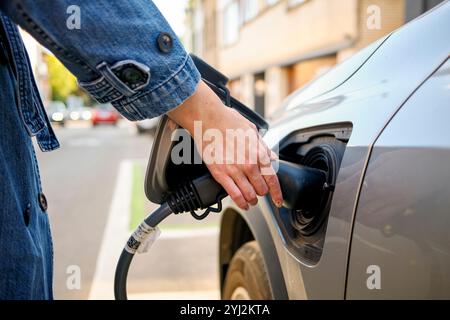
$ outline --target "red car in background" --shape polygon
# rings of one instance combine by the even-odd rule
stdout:
[[[92,116],[91,121],[92,121],[92,125],[95,126],[99,124],[109,124],[116,125],[120,117],[117,111],[109,104],[100,104],[102,105],[97,105],[92,112]]]

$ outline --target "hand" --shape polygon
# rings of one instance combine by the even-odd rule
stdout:
[[[193,138],[204,162],[213,176],[222,186],[235,203],[242,209],[247,210],[249,206],[257,204],[257,195],[263,196],[270,192],[272,200],[279,208],[283,202],[281,190],[277,176],[270,162],[276,159],[276,155],[268,148],[257,131],[256,126],[234,110],[225,106],[217,96],[204,82],[200,81],[196,92],[180,106],[168,113],[169,117],[179,125],[187,130]],[[203,134],[198,134],[199,124]],[[219,137],[223,137],[222,141],[217,141]]]

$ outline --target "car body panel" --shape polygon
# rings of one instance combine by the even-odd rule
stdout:
[[[354,228],[349,267],[347,298],[369,299],[384,298],[441,299],[450,297],[450,127],[450,59],[408,100],[375,144],[362,187]],[[367,270],[372,264],[379,268],[380,285],[379,289],[366,283],[368,277],[375,271]]]
[[[232,257],[232,253],[236,251],[242,243],[252,240],[253,238],[236,239],[235,237],[238,233],[240,237],[246,237],[245,232],[242,231],[243,224],[250,229],[251,234],[255,236],[255,239],[259,245],[262,252],[273,296],[277,300],[284,300],[288,298],[283,273],[279,272],[281,268],[274,242],[265,219],[261,219],[261,212],[255,207],[252,208],[243,215],[229,202],[228,211],[222,213],[221,227],[220,232],[220,241],[221,247],[220,251],[225,255],[220,257],[221,262],[228,264]],[[224,277],[224,270],[221,270],[221,280],[223,283]]]
[[[278,108],[271,118],[276,118],[296,108],[311,99],[332,91],[344,83],[354,75],[370,58],[383,44],[390,37],[390,34],[365,47],[349,59],[342,62],[320,77],[311,81],[287,97],[280,108]]]
[[[291,255],[285,246],[273,216],[277,214],[277,209],[272,206],[266,198],[260,200],[259,205],[255,208],[265,220],[274,242],[289,298],[294,299],[344,299],[345,295],[347,266],[353,221],[363,177],[373,144],[389,122],[407,100],[439,67],[448,57],[450,50],[448,35],[450,28],[450,3],[446,2],[442,5],[403,27],[388,37],[369,59],[352,76],[342,83],[336,83],[333,91],[319,90],[326,93],[307,99],[297,106],[288,108],[264,137],[269,146],[275,149],[282,139],[297,130],[339,123],[353,123],[353,130],[342,161],[331,208],[322,256],[318,264],[312,266],[298,260]],[[238,208],[232,207],[243,215]],[[267,258],[266,265],[271,262]],[[227,206],[233,206],[228,201]]]

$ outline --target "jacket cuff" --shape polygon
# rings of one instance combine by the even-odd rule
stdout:
[[[200,75],[190,56],[187,54],[185,59],[178,69],[165,81],[150,90],[144,88],[149,84],[150,71],[146,66],[131,60],[127,60],[121,61],[110,66],[104,62],[98,65],[97,70],[103,75],[99,78],[90,82],[79,82],[80,87],[87,91],[92,97],[100,103],[110,103],[127,119],[133,121],[141,120],[158,116],[166,113],[181,104],[195,92],[200,79]],[[130,66],[140,73],[141,82],[131,84],[122,80],[121,71],[125,68],[129,68]]]

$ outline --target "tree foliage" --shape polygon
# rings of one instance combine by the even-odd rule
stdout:
[[[69,95],[82,95],[78,87],[76,78],[72,75],[56,57],[47,53],[46,60],[48,68],[48,74],[52,95],[52,100],[57,100],[65,102]]]

